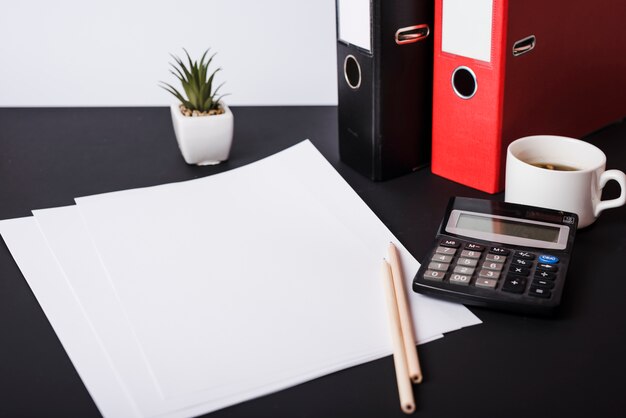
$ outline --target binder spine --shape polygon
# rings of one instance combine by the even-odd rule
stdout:
[[[384,73],[383,67],[383,48],[382,35],[383,25],[382,20],[384,0],[371,0],[373,13],[372,26],[373,39],[372,40],[374,53],[373,58],[373,71],[374,75],[373,82],[373,116],[373,122],[374,128],[371,145],[373,151],[371,164],[372,170],[371,180],[379,181],[387,179],[386,174],[382,168],[382,161],[384,153],[383,146],[384,137],[383,136],[383,125],[382,120],[385,115],[381,101],[382,81],[382,77]]]
[[[490,193],[496,193],[502,189],[501,167],[502,155],[502,127],[504,88],[507,0],[482,0],[470,3],[463,0],[437,0],[435,6],[435,23],[441,30],[435,32],[434,76],[433,81],[433,135],[432,168],[433,173],[465,185]],[[474,24],[470,16],[467,23],[453,18],[467,14],[468,4],[483,8],[476,11],[477,21],[491,18],[488,38],[481,33],[485,25]],[[480,45],[462,42],[474,38]]]
[[[371,42],[361,41],[359,45],[342,38],[346,30],[341,28],[346,18],[346,7],[338,0],[337,4],[338,22],[337,56],[339,148],[342,161],[373,180],[385,180],[411,171],[428,163],[430,159],[431,105],[432,83],[432,35],[423,29],[401,33],[403,41],[416,36],[416,42],[396,42],[397,30],[423,24],[431,28],[433,11],[430,2],[408,2],[396,0],[374,0],[369,2]],[[358,66],[361,77],[359,83],[351,83],[346,73],[346,59],[350,60],[352,67]]]
[[[367,0],[355,1],[337,0],[337,60],[339,148],[341,159],[357,171],[373,179],[377,179],[379,171],[376,167],[378,152],[375,145],[377,127],[375,123],[376,110],[375,105],[375,63],[373,51],[375,51],[373,27],[374,2]]]
[[[374,85],[372,81],[374,74],[374,59],[372,55],[354,46],[338,40],[337,47],[338,87],[338,112],[339,148],[341,159],[350,166],[359,172],[375,180],[379,179],[379,170],[376,165],[379,153],[377,149],[376,134],[377,130]],[[358,81],[353,80],[352,76],[356,72],[358,76]]]
[[[623,26],[626,4],[625,0],[606,0],[600,5],[586,0],[517,0],[436,0],[436,22],[440,30],[435,31],[433,115],[433,173],[490,193],[498,192],[504,187],[505,150],[512,140],[529,135],[544,134],[580,137],[626,116],[626,103],[623,93],[626,89],[626,55],[622,51],[626,36]],[[455,90],[452,82],[456,69],[461,69]],[[589,22],[601,22],[588,31]]]

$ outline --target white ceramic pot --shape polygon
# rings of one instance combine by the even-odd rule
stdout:
[[[224,103],[220,103],[226,112],[220,115],[200,116],[186,116],[181,113],[178,103],[171,105],[171,112],[174,130],[180,150],[186,163],[198,165],[213,165],[228,160],[232,143],[234,120],[232,112]]]

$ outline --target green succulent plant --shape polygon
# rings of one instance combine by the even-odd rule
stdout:
[[[170,72],[180,81],[185,95],[181,94],[176,88],[169,84],[161,81],[161,87],[173,95],[190,111],[207,112],[220,109],[219,102],[224,95],[217,96],[218,92],[224,83],[220,84],[217,88],[213,89],[213,83],[215,75],[222,68],[218,68],[209,74],[209,67],[215,55],[215,53],[206,60],[209,49],[206,50],[199,61],[192,61],[187,50],[183,48],[188,62],[188,66],[176,55],[170,54],[172,58],[176,61],[177,66],[170,62],[171,69]]]

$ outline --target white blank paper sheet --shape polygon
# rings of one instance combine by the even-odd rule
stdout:
[[[323,159],[309,142],[304,142],[272,157],[239,169],[173,187],[116,193],[77,199],[79,208],[164,399],[173,398],[209,391],[215,394],[246,382],[262,382],[269,376],[285,376],[303,364],[310,364],[312,369],[361,353],[388,353],[390,348],[384,302],[380,292],[379,264],[387,244],[395,238],[383,227],[377,241],[365,243],[352,233],[298,182],[299,160]],[[367,207],[350,205],[347,210],[357,213]],[[405,250],[403,258],[411,258]]]
[[[313,146],[307,140],[273,156],[238,169],[192,181],[80,198],[77,206],[34,211],[35,218],[0,223],[3,236],[104,416],[131,416],[130,410],[136,416],[184,417],[204,413],[303,382],[357,364],[391,354],[391,345],[380,275],[380,263],[391,240],[400,252],[419,343],[438,338],[444,333],[481,322],[463,306],[425,298],[410,291],[411,280],[420,265]],[[87,362],[78,340],[71,335],[73,328],[100,353]],[[51,282],[42,287],[42,270],[35,267],[44,256]],[[112,377],[103,384],[97,383],[101,372]],[[29,239],[37,251],[29,252]],[[116,387],[104,394],[107,385]],[[18,239],[20,227],[25,233]]]
[[[373,356],[352,358],[349,362],[341,362],[326,370],[317,369],[307,375],[301,372],[290,379],[259,385],[250,390],[240,389],[230,396],[222,397],[206,396],[206,400],[198,403],[181,400],[159,404],[158,396],[150,384],[150,377],[134,352],[132,339],[125,339],[124,321],[119,321],[114,302],[108,305],[106,312],[97,313],[110,302],[107,291],[97,296],[102,289],[94,278],[85,280],[78,278],[84,285],[67,280],[57,261],[68,262],[66,250],[72,248],[75,252],[72,257],[78,266],[88,265],[81,259],[89,251],[81,251],[81,239],[66,247],[69,237],[76,238],[76,226],[83,221],[70,218],[77,208],[59,208],[37,212],[39,220],[48,227],[48,241],[40,232],[34,217],[0,221],[0,232],[48,318],[100,411],[106,417],[134,417],[157,416],[164,418],[188,417],[216,410],[238,402],[265,394],[347,367],[371,360]],[[84,269],[71,267],[68,271],[72,274]],[[47,244],[52,244],[58,252],[53,254]],[[57,235],[63,227],[67,227],[64,233]],[[151,402],[149,408],[145,409],[145,402]]]
[[[0,221],[0,232],[6,244],[60,340],[63,346],[101,413],[107,417],[142,417],[125,388],[119,376],[109,361],[108,355],[95,336],[93,327],[87,320],[74,292],[64,276],[38,228],[33,217]]]

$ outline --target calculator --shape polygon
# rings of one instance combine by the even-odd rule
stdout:
[[[447,209],[432,246],[413,281],[413,291],[465,304],[531,314],[551,314],[560,302],[579,218],[573,213],[509,203],[459,197],[452,197],[449,202]]]

